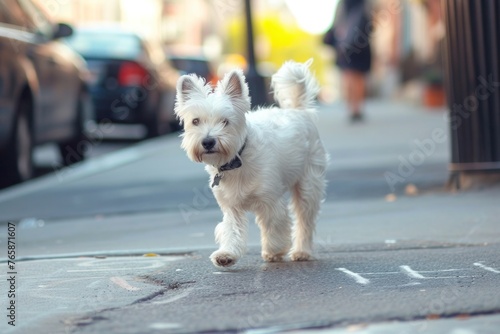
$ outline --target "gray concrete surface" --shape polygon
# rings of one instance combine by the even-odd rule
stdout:
[[[421,333],[436,334],[471,334],[475,333],[488,334],[497,334],[500,327],[500,315],[491,315],[471,317],[467,315],[460,315],[453,318],[443,319],[430,319],[405,322],[395,321],[371,325],[365,323],[352,325],[339,329],[330,329],[299,330],[294,332],[306,334],[315,333],[344,334],[350,333],[361,334],[417,334]],[[248,331],[251,333],[274,333],[270,331]]]
[[[405,242],[396,244],[378,244],[346,247],[336,246],[322,246],[317,251],[315,261],[300,263],[289,262],[266,264],[260,258],[258,248],[252,248],[247,256],[234,268],[221,270],[215,269],[207,259],[210,251],[202,250],[186,255],[150,257],[132,256],[109,256],[105,258],[84,257],[48,260],[35,260],[20,267],[23,275],[19,289],[25,292],[19,300],[20,307],[18,332],[27,333],[41,327],[48,333],[147,333],[168,332],[178,333],[195,332],[233,332],[259,329],[264,332],[279,332],[295,329],[319,329],[394,321],[402,322],[438,319],[472,318],[493,313],[500,308],[498,288],[500,281],[499,245],[449,244],[418,242]],[[483,328],[493,331],[497,322]],[[21,306],[28,303],[37,307]],[[421,325],[419,331],[427,333]]]

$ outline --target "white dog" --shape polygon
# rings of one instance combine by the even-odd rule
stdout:
[[[241,71],[235,70],[227,74],[214,90],[200,78],[193,75],[183,75],[177,84],[176,114],[184,124],[185,131],[183,135],[182,146],[191,160],[205,163],[207,171],[210,175],[210,185],[223,213],[223,221],[216,226],[215,233],[216,241],[221,247],[210,256],[214,265],[224,267],[232,266],[246,252],[247,224],[246,211],[254,212],[261,231],[262,256],[265,261],[280,261],[287,253],[294,262],[310,260],[315,223],[325,191],[325,174],[328,158],[314,123],[315,101],[319,88],[309,69],[312,60],[306,63],[286,62],[272,78],[271,85],[280,108],[260,109],[251,113],[248,87]],[[291,192],[291,207],[296,219],[293,228],[287,205],[286,192]]]

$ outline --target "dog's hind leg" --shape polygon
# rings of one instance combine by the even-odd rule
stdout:
[[[305,173],[301,180],[294,185],[292,193],[291,207],[295,214],[295,220],[292,233],[293,245],[289,255],[292,261],[306,261],[311,257],[314,231],[317,217],[321,203],[324,197],[325,187],[325,180],[326,160],[324,152],[322,155],[318,155],[318,159],[306,167]]]
[[[285,200],[283,198],[277,202],[272,204],[268,203],[262,204],[256,212],[256,222],[260,229],[261,233],[262,251],[261,255],[265,261],[272,262],[281,261],[283,257],[287,254],[291,246],[291,221]]]

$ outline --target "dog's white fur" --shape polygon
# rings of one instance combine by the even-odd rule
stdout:
[[[253,211],[261,231],[262,256],[265,261],[279,261],[288,253],[292,261],[304,261],[310,259],[312,251],[312,242],[315,224],[325,190],[325,174],[328,158],[314,123],[315,101],[319,88],[309,69],[312,60],[303,64],[289,61],[271,78],[275,98],[281,108],[260,109],[250,113],[250,101],[248,88],[243,73],[237,69],[228,73],[212,92],[211,88],[204,80],[193,75],[184,75],[178,80],[175,113],[184,124],[185,131],[183,135],[182,146],[191,160],[205,163],[211,185],[221,166],[229,162],[238,155],[242,162],[242,167],[225,171],[219,185],[212,188],[223,214],[223,220],[215,228],[215,239],[221,247],[210,256],[214,265],[225,267],[233,265],[246,252],[247,224],[246,211]],[[212,149],[206,150],[202,144],[205,138],[215,138],[215,145]],[[290,207],[294,214],[295,220],[293,227],[287,206],[288,202],[285,196],[287,192],[291,193]],[[237,153],[245,146],[240,157]]]

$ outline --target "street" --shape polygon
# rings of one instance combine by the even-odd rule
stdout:
[[[23,184],[0,191],[0,245],[7,244],[7,222],[16,224],[17,308],[16,328],[0,323],[1,333],[83,333],[242,332],[272,333],[290,330],[341,333],[497,333],[500,323],[500,265],[498,187],[455,193],[447,191],[449,151],[445,110],[427,110],[407,103],[372,100],[367,104],[367,122],[350,125],[341,104],[322,106],[318,116],[319,131],[330,155],[327,195],[318,223],[315,240],[315,261],[300,263],[287,262],[266,264],[260,257],[259,231],[255,224],[250,223],[249,252],[234,267],[223,269],[214,268],[207,256],[216,248],[212,232],[222,216],[208,186],[208,178],[201,164],[191,163],[180,148],[180,139],[174,134],[130,145],[94,147],[105,151],[79,165],[55,171]],[[2,282],[8,277],[6,270],[0,273]],[[1,254],[2,261],[7,263],[7,254]]]
[[[144,138],[146,130],[140,125],[125,125],[113,124],[113,132],[107,133],[107,137],[95,138],[92,143],[91,148],[86,155],[87,159],[97,157],[129,146]],[[46,144],[35,148],[33,155],[34,157],[35,175],[39,177],[53,172],[61,167],[62,163],[59,151],[56,144]],[[96,131],[100,134],[104,134],[104,131]]]
[[[253,248],[236,268],[222,271],[215,269],[208,260],[209,251],[201,251],[194,254],[146,258],[136,257],[81,258],[52,260],[49,265],[44,261],[36,261],[24,271],[24,291],[29,293],[31,302],[44,306],[45,312],[53,316],[51,326],[60,327],[57,320],[64,313],[64,326],[68,332],[83,333],[154,333],[158,331],[180,332],[234,331],[255,328],[267,328],[269,332],[298,328],[322,328],[360,323],[366,324],[387,321],[404,321],[461,317],[468,318],[489,314],[500,307],[498,295],[499,271],[490,265],[498,267],[498,245],[489,247],[460,244],[428,245],[408,242],[401,245],[377,245],[358,247],[320,247],[316,261],[304,263],[262,263],[258,249]],[[20,313],[20,324],[40,314],[39,310]],[[498,319],[489,330],[478,333],[495,333]],[[414,332],[425,332],[426,325],[419,325]],[[42,270],[46,275],[36,276]]]

